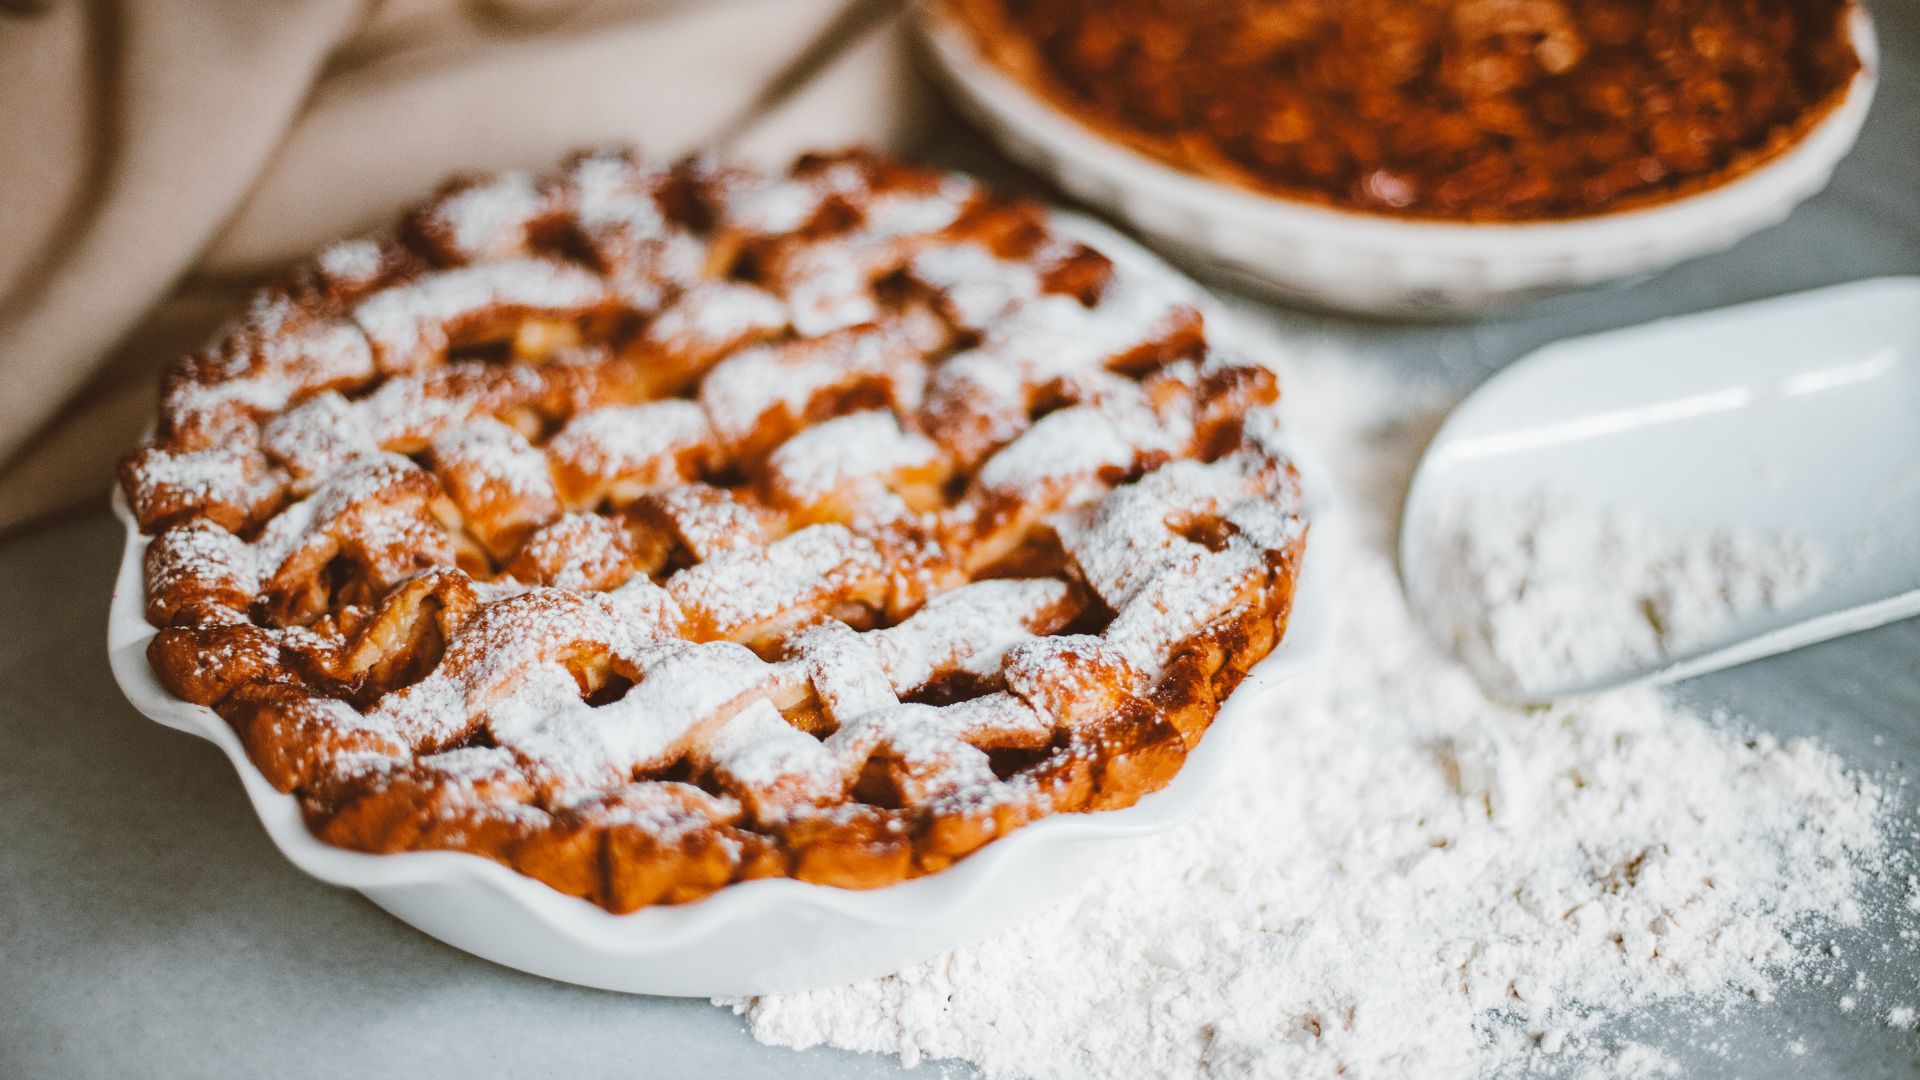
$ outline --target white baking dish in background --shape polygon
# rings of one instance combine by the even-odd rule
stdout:
[[[1288,301],[1372,315],[1415,318],[1480,314],[1534,297],[1654,272],[1725,248],[1784,219],[1794,207],[1824,187],[1858,136],[1877,86],[1878,54],[1870,17],[1857,5],[1852,28],[1862,67],[1840,103],[1792,149],[1728,183],[1655,207],[1583,218],[1519,224],[1468,224],[1412,220],[1338,210],[1262,194],[1192,175],[1103,138],[1010,78],[980,54],[968,30],[943,11],[941,0],[919,0],[917,24],[933,66],[960,106],[1009,153],[1073,195],[1134,227],[1166,252],[1197,268]]]
[[[153,674],[145,652],[157,630],[145,621],[144,537],[117,490],[112,502],[128,533],[109,612],[108,649],[112,673],[130,702],[153,721],[205,738],[226,753],[268,835],[289,861],[316,879],[357,890],[403,921],[448,944],[503,965],[562,981],[627,992],[684,996],[744,995],[836,985],[891,973],[1019,922],[1064,898],[1105,864],[1124,855],[1127,840],[1165,831],[1199,810],[1227,764],[1237,729],[1262,722],[1261,708],[1278,684],[1304,670],[1324,647],[1330,630],[1330,598],[1315,558],[1305,559],[1286,636],[1223,704],[1206,737],[1167,787],[1122,810],[1049,816],[993,842],[944,871],[890,886],[858,891],[779,878],[734,884],[698,901],[615,914],[478,855],[448,851],[369,854],[327,845],[309,832],[294,797],[277,791],[251,762],[236,734],[213,710],[172,696]],[[1167,276],[1175,272],[1125,237],[1078,214],[1054,213],[1059,230],[1130,266]],[[1313,546],[1327,543],[1328,478],[1306,449],[1294,451],[1314,513]],[[1206,311],[1212,340],[1231,348],[1231,328],[1197,288],[1182,282]]]

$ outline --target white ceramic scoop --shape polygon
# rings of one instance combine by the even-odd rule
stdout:
[[[1432,610],[1443,576],[1462,565],[1440,541],[1442,519],[1459,522],[1459,500],[1520,499],[1545,488],[1571,496],[1583,506],[1624,508],[1661,528],[1794,537],[1820,552],[1822,567],[1811,587],[1789,601],[1719,620],[1706,639],[1596,675],[1503,674],[1463,653],[1483,683],[1506,699],[1532,702],[1638,682],[1666,682],[1718,669],[1920,613],[1920,277],[1865,281],[1554,343],[1505,369],[1455,409],[1429,447],[1411,484],[1401,529],[1401,564],[1408,595],[1429,629],[1448,626],[1447,612]]]

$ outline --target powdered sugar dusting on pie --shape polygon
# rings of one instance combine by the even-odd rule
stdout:
[[[296,797],[326,841],[371,852],[448,848],[478,853],[616,911],[692,898],[767,874],[866,888],[937,870],[1040,815],[1124,806],[1170,779],[1229,691],[1283,632],[1305,533],[1295,477],[1272,417],[1278,389],[1265,369],[1213,353],[1189,291],[1170,275],[1067,242],[1038,211],[964,181],[857,152],[804,159],[780,176],[704,161],[661,169],[612,152],[580,155],[555,173],[466,178],[411,213],[386,238],[340,243],[259,303],[225,341],[170,373],[158,436],[126,459],[122,483],[151,544],[146,565],[155,670],[175,694],[220,711],[270,780]]]

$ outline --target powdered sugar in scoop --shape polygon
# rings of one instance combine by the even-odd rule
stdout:
[[[1420,605],[1436,632],[1491,686],[1520,690],[1589,685],[1646,670],[1712,646],[1736,618],[1787,607],[1810,594],[1824,572],[1824,556],[1808,542],[1789,535],[1666,527],[1623,505],[1591,509],[1567,493],[1538,489],[1517,497],[1473,494],[1440,506],[1425,530],[1432,542]]]

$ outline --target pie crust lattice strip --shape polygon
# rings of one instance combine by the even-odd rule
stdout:
[[[456,180],[382,236],[339,243],[259,294],[228,334],[166,372],[155,436],[123,460],[122,490],[144,533],[151,666],[172,694],[215,709],[323,841],[366,852],[447,849],[476,853],[616,912],[697,898],[736,881],[773,876],[869,888],[936,871],[1041,815],[1127,806],[1173,777],[1227,695],[1283,634],[1306,533],[1268,369],[1209,345],[1202,315],[1170,272],[1117,262],[1061,233],[1042,210],[955,177],[852,151],[805,157],[778,175],[697,159],[661,168],[615,152],[584,152],[545,177],[511,173]]]

